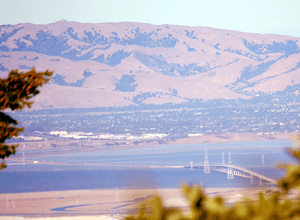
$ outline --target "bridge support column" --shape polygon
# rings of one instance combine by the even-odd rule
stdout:
[[[231,167],[232,163],[231,158],[231,153],[229,150],[229,157],[228,164],[227,179],[234,179],[234,177],[233,168]]]
[[[116,201],[120,201],[119,200],[118,187],[116,189],[116,199],[115,197]]]
[[[7,197],[5,209],[6,210],[10,208],[8,196]]]
[[[25,151],[24,153],[25,143],[23,146],[23,165],[25,165]]]
[[[263,186],[261,178],[260,177],[259,186]]]
[[[210,172],[210,170],[208,158],[207,150],[205,147],[205,155],[204,168],[204,172],[205,174],[209,174]]]
[[[233,168],[229,166],[228,165],[227,178],[228,179],[234,179]]]
[[[253,184],[253,178],[252,173],[250,179],[250,184]]]

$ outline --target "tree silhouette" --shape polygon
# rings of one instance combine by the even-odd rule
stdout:
[[[5,141],[15,136],[16,138],[20,132],[21,132],[25,129],[17,126],[18,122],[2,111],[9,109],[13,111],[23,109],[26,107],[30,108],[33,102],[29,100],[33,97],[39,93],[38,87],[40,87],[49,81],[50,77],[53,73],[48,71],[42,72],[36,72],[34,68],[30,71],[25,73],[23,72],[18,73],[18,70],[12,70],[6,79],[0,79],[0,158],[2,159],[2,163],[0,165],[0,169],[4,169],[6,166],[4,159],[9,157],[11,154],[15,154],[18,145],[14,144],[10,145],[5,144]]]

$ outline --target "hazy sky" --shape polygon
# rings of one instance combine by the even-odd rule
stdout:
[[[94,23],[129,21],[157,24],[168,24],[194,26],[203,26],[247,32],[260,33],[274,33],[291,35],[300,37],[300,0],[0,0],[0,24],[14,24],[28,22],[38,24],[46,24],[56,22],[62,18],[68,21],[72,21]]]

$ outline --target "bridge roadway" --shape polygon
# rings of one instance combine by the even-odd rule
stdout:
[[[242,177],[250,179],[252,175],[253,176],[271,183],[276,185],[277,183],[277,181],[273,179],[258,173],[239,166],[234,165],[218,164],[210,164],[209,166],[211,171],[212,170],[219,172],[228,173],[228,168],[230,168],[230,166],[233,170],[233,175]],[[159,168],[191,168],[191,166],[153,166],[154,169],[154,167]],[[204,168],[204,165],[200,164],[202,165],[196,165],[192,167],[194,168]],[[237,172],[236,170],[240,171],[242,172]],[[240,173],[243,172],[244,174]],[[251,176],[247,176],[249,175],[250,174]],[[248,175],[244,175],[247,174],[248,174]],[[223,170],[222,168],[223,166]]]
[[[238,176],[249,179],[252,177],[256,177],[262,180],[264,180],[273,184],[277,185],[277,181],[273,179],[255,172],[239,166],[234,165],[218,164],[210,164],[209,166],[211,171],[212,170],[219,172],[228,173],[228,168],[232,168],[233,170],[233,175]],[[158,168],[173,168],[177,169],[186,168],[190,168],[192,167],[191,166],[175,165],[129,165],[131,167],[139,167]],[[199,164],[201,165],[196,165],[192,166],[193,168],[204,168],[204,164]],[[244,175],[247,174],[249,174],[248,175]],[[250,176],[247,176],[249,175],[250,173]]]
[[[259,179],[264,180],[276,185],[277,183],[277,181],[273,179],[258,173],[247,169],[239,166],[234,165],[218,164],[209,164],[210,170],[212,170],[220,172],[228,173],[228,168],[232,168],[233,170],[233,174],[236,176],[240,176],[246,178],[251,178],[251,176],[244,175],[246,174],[254,176],[253,177],[261,178]],[[195,165],[197,166],[193,166],[193,168],[202,167],[204,167],[204,165]],[[242,172],[245,173],[245,174],[243,174],[239,172],[234,171],[237,170]],[[189,166],[184,166],[184,168],[192,168]],[[219,169],[217,168],[215,167],[219,167]],[[223,168],[223,169],[220,168],[224,167]],[[225,168],[227,169],[224,169]]]
[[[255,172],[242,167],[237,166],[233,165],[227,165],[227,167],[231,166],[234,170],[235,169],[239,170],[245,173],[247,173],[253,176],[255,176],[261,179],[272,183],[276,185],[277,183],[277,181],[273,179],[260,174]]]

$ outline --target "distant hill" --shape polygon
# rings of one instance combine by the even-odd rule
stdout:
[[[42,89],[42,93],[36,97],[34,109],[107,107],[152,104],[158,105],[166,103],[178,104],[197,99],[249,99],[253,96],[264,93],[270,94],[291,87],[300,86],[300,47],[299,38],[289,36],[256,34],[210,28],[167,25],[155,25],[129,22],[119,23],[88,24],[62,21],[46,25],[24,24],[0,26],[0,77],[5,77],[12,68],[27,71],[34,67],[38,70],[43,71],[47,69],[55,71],[51,82]]]

